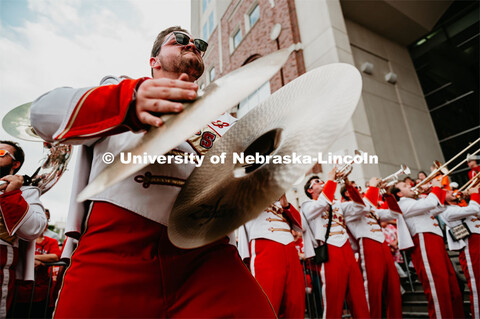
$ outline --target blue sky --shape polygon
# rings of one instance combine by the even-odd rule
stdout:
[[[148,63],[150,50],[156,35],[163,29],[172,25],[179,25],[190,29],[190,0],[0,0],[0,119],[9,111],[15,107],[35,99],[42,94],[57,87],[63,86],[80,87],[95,86],[106,75],[128,75],[134,78],[151,75]],[[74,165],[73,160],[69,166],[69,170],[56,186],[43,196],[42,200],[52,213],[52,219],[56,221],[65,220],[67,212]],[[26,152],[26,161],[20,173],[31,175],[38,166],[43,156],[42,143],[25,142],[11,137],[0,127],[0,138],[15,140],[20,143]]]

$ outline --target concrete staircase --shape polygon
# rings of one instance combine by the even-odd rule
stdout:
[[[428,318],[428,302],[424,293],[422,285],[418,279],[414,269],[410,268],[414,291],[411,291],[411,285],[408,278],[401,279],[401,284],[406,291],[402,296],[403,318]],[[470,309],[469,292],[467,283],[460,264],[457,252],[448,251],[451,260],[458,277],[461,291],[463,291],[464,309],[466,318],[471,318]]]

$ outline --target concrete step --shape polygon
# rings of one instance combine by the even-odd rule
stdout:
[[[403,312],[403,318],[419,319],[428,318],[429,318],[428,312]]]
[[[415,301],[427,301],[427,299],[423,291],[419,291],[409,292],[407,291],[406,293],[402,295],[402,302]]]
[[[422,301],[402,301],[402,312],[407,312],[422,313],[427,312],[428,314],[428,303],[427,299]]]

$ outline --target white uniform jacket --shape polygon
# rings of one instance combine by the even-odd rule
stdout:
[[[295,240],[291,232],[291,228],[288,222],[281,214],[282,208],[279,202],[277,202],[272,206],[276,207],[270,207],[265,210],[256,218],[247,222],[247,223],[239,228],[238,235],[238,248],[240,256],[244,259],[250,257],[249,246],[250,241],[262,238],[277,242],[286,246]]]
[[[364,198],[364,202],[368,209],[364,211],[358,211],[358,214],[350,215],[346,216],[347,226],[354,238],[358,240],[361,238],[369,238],[378,242],[382,243],[386,240],[381,227],[379,223],[383,221],[397,220],[397,230],[399,246],[400,249],[406,249],[413,246],[413,242],[403,217],[402,214],[396,212],[389,209],[381,209],[377,208],[378,194],[379,190],[378,188],[370,187],[367,191]]]
[[[449,230],[453,227],[458,225],[464,222],[467,226],[471,233],[480,234],[480,206],[475,200],[471,200],[468,206],[464,207],[453,205],[449,205],[440,216],[444,221],[446,225],[447,229],[447,242],[450,250],[459,250],[465,247],[466,243],[462,240],[457,241],[453,240]]]
[[[0,239],[0,245],[16,247],[21,248],[19,262],[16,268],[16,278],[30,281],[34,281],[34,267],[35,239],[41,235],[47,226],[47,220],[43,206],[40,200],[40,191],[37,187],[29,186],[20,187],[21,195],[27,204],[25,207],[16,207],[18,202],[9,205],[4,202],[4,197],[10,193],[6,193],[0,192],[0,206],[1,216],[10,237],[8,241]],[[10,210],[17,210],[21,209],[20,215],[12,220],[8,215]],[[13,250],[7,249],[7,251],[13,254]],[[27,244],[22,247],[21,242]]]
[[[431,192],[426,198],[421,199],[417,199],[402,197],[398,204],[401,209],[411,235],[414,236],[419,233],[430,232],[443,237],[442,231],[435,216],[442,212],[443,204],[435,193]]]
[[[344,216],[357,214],[366,210],[365,206],[352,202],[342,203],[333,199],[335,187],[330,187],[335,182],[327,181],[323,191],[320,195],[317,200],[308,200],[303,203],[301,207],[301,212],[303,216],[302,224],[304,233],[304,250],[307,258],[313,256],[314,252],[310,251],[310,248],[317,246],[313,243],[305,243],[307,240],[325,242],[326,232],[328,225],[329,213],[329,205],[331,205],[333,214],[330,231],[327,243],[334,246],[341,247],[348,241],[349,237],[346,227]]]

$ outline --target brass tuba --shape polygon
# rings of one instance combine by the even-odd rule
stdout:
[[[5,131],[14,137],[23,140],[43,143],[44,150],[47,154],[42,161],[42,163],[29,179],[27,183],[40,189],[41,194],[43,194],[52,188],[58,181],[65,171],[70,160],[73,147],[71,145],[59,144],[55,144],[44,142],[36,133],[30,123],[30,109],[31,103],[26,103],[15,108],[6,114],[2,121],[2,125]]]

